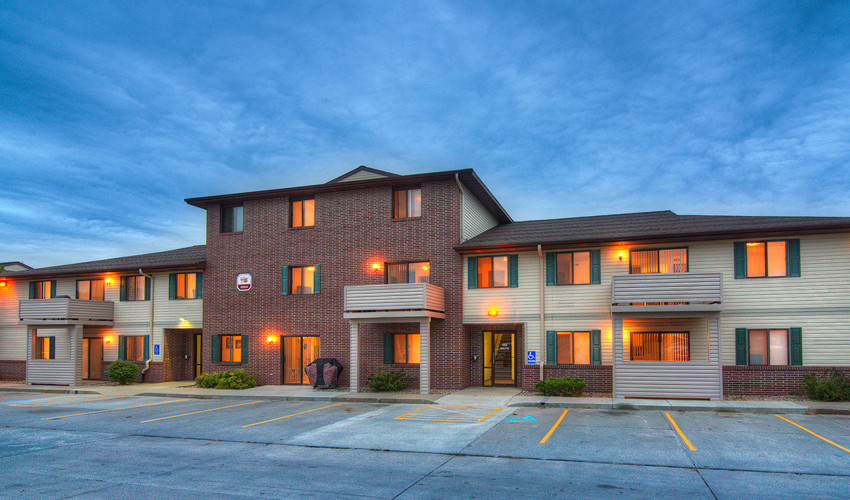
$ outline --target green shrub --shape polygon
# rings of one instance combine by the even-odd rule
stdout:
[[[375,392],[392,392],[404,390],[412,380],[411,378],[401,371],[393,372],[386,372],[382,370],[382,371],[368,378],[368,382],[371,389]]]
[[[850,401],[850,379],[838,371],[826,372],[826,370],[821,378],[813,374],[806,374],[804,378],[804,389],[807,395],[813,400],[826,401]]]
[[[246,373],[244,369],[233,369],[221,372],[203,373],[196,378],[195,385],[202,388],[229,389],[235,389],[239,390],[254,387],[257,385],[255,377]]]
[[[139,372],[139,366],[132,362],[120,360],[122,361],[116,361],[110,364],[107,370],[107,376],[114,381],[117,381],[121,386],[135,382]]]
[[[550,378],[537,383],[535,387],[546,396],[557,396],[580,397],[587,384],[582,379],[566,377],[567,378]]]

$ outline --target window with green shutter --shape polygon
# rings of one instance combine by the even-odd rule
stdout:
[[[736,328],[736,365],[762,366],[773,366],[802,365],[802,329],[798,327],[784,329],[756,329]]]
[[[468,288],[499,288],[518,287],[518,255],[507,255],[503,256],[498,256],[469,258],[469,263]]]
[[[29,283],[29,299],[46,299],[55,298],[56,294],[56,280],[44,280],[42,281],[33,281]]]
[[[601,330],[591,330],[587,331],[546,331],[546,364],[601,364]]]
[[[320,265],[317,264],[309,266],[283,266],[281,280],[282,294],[287,295],[306,295],[317,294],[321,292],[320,281]]]
[[[737,242],[733,243],[735,279],[755,278],[790,277],[801,277],[800,239],[790,239],[788,240],[772,240]]]
[[[141,301],[150,300],[150,296],[151,286],[150,279],[144,276],[122,276],[120,279],[120,288],[119,297],[120,301]]]
[[[169,300],[201,299],[201,293],[202,273],[171,273],[169,276]]]
[[[589,251],[553,252],[546,253],[546,281],[548,286],[559,285],[599,284],[601,280],[600,255],[600,250],[591,250]]]

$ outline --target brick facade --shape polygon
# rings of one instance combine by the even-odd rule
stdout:
[[[583,379],[587,385],[584,391],[591,392],[597,392],[610,393],[613,389],[613,371],[611,365],[544,365],[544,379],[570,377]],[[524,390],[535,390],[535,385],[540,381],[539,372],[539,366],[531,365],[523,367],[523,380],[524,382],[522,386]]]
[[[2,360],[0,363],[0,380],[7,381],[23,381],[26,377],[26,360]]]
[[[820,376],[826,371],[836,370],[850,377],[850,367],[845,366],[839,367],[811,366],[734,366],[723,366],[723,388],[724,396],[749,395],[767,395],[772,396],[787,395],[794,391],[800,391],[803,387],[804,376],[810,373]]]
[[[349,322],[343,318],[343,294],[345,285],[384,284],[384,262],[430,261],[430,283],[445,289],[446,319],[431,321],[431,388],[461,388],[469,385],[469,344],[462,328],[462,258],[452,248],[460,242],[460,195],[454,179],[422,183],[421,218],[392,220],[392,186],[386,186],[315,193],[315,226],[311,228],[289,228],[289,199],[283,196],[245,201],[243,232],[220,233],[220,204],[209,205],[207,211],[207,260],[204,282],[203,371],[217,371],[234,367],[243,368],[256,377],[259,384],[282,384],[282,348],[279,335],[318,335],[320,339],[320,356],[337,358],[345,367],[340,382],[344,386],[349,384]],[[307,266],[320,264],[321,292],[315,295],[281,295],[281,266]],[[361,325],[361,381],[382,368],[382,332],[411,326],[379,325]],[[211,363],[211,335],[247,335],[247,361],[242,364]],[[236,290],[236,275],[249,272],[252,277],[252,289],[243,293]],[[418,378],[418,369],[408,365],[405,369]],[[381,270],[372,269],[372,263],[380,263]],[[266,339],[269,335],[276,339],[270,344]]]

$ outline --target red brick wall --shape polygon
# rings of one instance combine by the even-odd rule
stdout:
[[[561,378],[568,377],[579,378],[585,381],[587,385],[584,391],[591,392],[604,392],[608,393],[612,392],[612,365],[544,365],[544,379],[549,378]],[[524,372],[524,379],[523,390],[535,390],[534,386],[539,382],[539,367],[533,365],[525,367]]]
[[[220,209],[218,205],[209,206],[207,221],[207,263],[204,278],[204,371],[218,371],[234,365],[210,364],[210,335],[248,335],[247,363],[235,366],[255,375],[259,384],[281,384],[281,346],[278,340],[269,345],[264,338],[269,335],[320,335],[321,357],[336,357],[345,367],[340,384],[349,384],[349,324],[343,317],[343,292],[345,285],[384,284],[384,270],[375,271],[370,267],[374,262],[431,261],[431,283],[445,289],[446,319],[431,322],[431,388],[458,388],[469,386],[469,346],[462,327],[462,258],[452,249],[459,241],[459,192],[454,180],[422,183],[422,218],[409,220],[393,220],[391,212],[392,188],[385,187],[316,194],[315,228],[289,229],[289,201],[284,197],[246,201],[244,205],[244,229],[242,233],[224,234],[219,233]],[[316,295],[280,295],[280,266],[321,265],[321,293]],[[363,370],[361,380],[380,367],[378,353],[383,352],[380,334],[388,326],[363,326],[361,342]],[[251,273],[253,288],[246,292],[237,292],[235,280],[239,273]]]
[[[165,330],[164,335],[162,377],[162,381],[189,381],[194,380],[194,339],[196,333],[201,333],[201,330],[190,330]],[[184,358],[188,355],[189,359]]]
[[[810,373],[820,376],[825,371],[837,370],[850,377],[850,367],[786,366],[733,366],[723,366],[723,386],[724,396],[743,395],[787,395],[794,391],[798,391],[802,389],[805,374]]]
[[[26,360],[2,360],[0,363],[0,380],[7,381],[24,381],[26,378]]]

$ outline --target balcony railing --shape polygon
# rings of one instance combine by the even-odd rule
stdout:
[[[437,318],[445,318],[445,293],[443,288],[434,285],[423,283],[346,286],[344,292],[344,317],[348,319],[373,319],[388,318],[421,317],[425,316]]]
[[[656,273],[651,274],[616,275],[612,277],[612,312],[641,311],[718,311],[722,309],[722,275],[718,273]]]
[[[114,320],[114,303],[110,301],[101,301],[81,300],[66,298],[54,298],[52,299],[31,299],[19,301],[19,318],[22,323],[29,324],[55,324],[78,323],[111,325]]]

